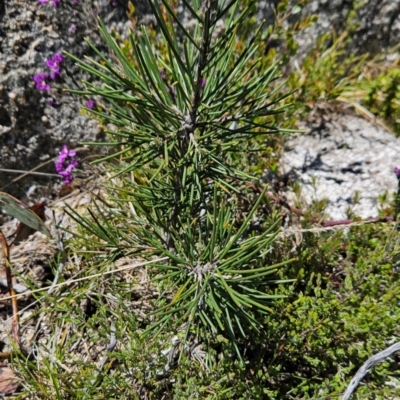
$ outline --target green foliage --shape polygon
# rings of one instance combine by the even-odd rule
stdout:
[[[274,62],[286,71],[285,75],[286,81],[282,88],[287,92],[293,92],[293,96],[287,99],[292,105],[281,123],[286,127],[293,127],[299,117],[304,117],[317,102],[337,100],[346,104],[351,104],[356,112],[370,119],[376,116],[391,130],[400,135],[400,129],[398,119],[400,112],[400,101],[399,66],[397,53],[398,47],[389,50],[384,54],[373,55],[366,53],[359,55],[352,48],[352,37],[359,27],[358,9],[365,5],[365,1],[355,1],[344,24],[343,32],[338,36],[333,32],[329,32],[318,38],[314,47],[306,54],[299,55],[296,40],[296,36],[312,25],[317,19],[316,15],[301,16],[296,19],[296,23],[285,23],[297,17],[296,12],[300,12],[302,7],[309,2],[299,2],[295,6],[288,0],[278,2],[275,25],[269,27],[268,34],[263,34],[266,41],[263,45],[264,52],[260,54],[266,66]],[[252,23],[248,21],[246,26],[251,27]]]
[[[297,89],[295,96],[299,101],[308,102],[314,102],[320,100],[328,100],[337,99],[348,86],[350,82],[355,81],[361,72],[361,67],[366,57],[355,56],[346,54],[345,44],[347,34],[344,34],[340,37],[334,40],[333,44],[328,47],[326,44],[329,38],[329,33],[318,39],[317,45],[306,57],[303,61],[301,68],[294,70],[291,74],[288,80],[288,85]]]
[[[373,66],[371,66],[371,73],[364,77],[360,85],[364,87],[364,93],[363,103],[367,109],[384,120],[397,134],[400,134],[400,121],[398,117],[400,112],[400,69],[396,62],[378,73],[374,73]]]

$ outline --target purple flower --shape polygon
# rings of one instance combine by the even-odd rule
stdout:
[[[87,105],[87,108],[92,109],[96,106],[96,101],[92,99],[88,100],[86,107]]]
[[[47,77],[46,73],[42,72],[38,74],[33,76],[33,80],[34,80],[36,84],[36,88],[40,90],[44,90],[49,91],[50,89],[50,85],[46,83]]]
[[[396,167],[394,168],[394,172],[399,179],[400,177],[400,168]]]
[[[69,29],[69,33],[73,35],[75,35],[75,34],[77,30],[77,28],[75,24],[72,24]]]
[[[201,86],[203,89],[206,83],[206,78],[202,78]]]
[[[75,157],[76,157],[76,152],[72,150],[69,150],[67,145],[64,145],[59,153],[57,161],[55,165],[56,172],[63,178],[63,184],[70,184],[74,178],[72,172],[72,170],[78,166],[78,162]]]
[[[71,0],[71,4],[75,5],[76,4],[77,4],[79,0]]]
[[[46,61],[46,65],[53,71],[50,74],[50,78],[53,80],[57,79],[56,78],[61,76],[61,65],[64,59],[61,53],[56,53],[51,58]]]
[[[47,4],[48,2],[48,0],[38,0],[39,3],[43,4]]]

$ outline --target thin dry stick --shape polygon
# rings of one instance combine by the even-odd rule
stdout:
[[[71,279],[61,283],[54,285],[49,286],[34,290],[29,291],[11,296],[1,298],[0,302],[1,301],[17,298],[35,293],[44,291],[53,288],[53,289],[59,287],[82,281],[91,279],[96,277],[103,276],[119,272],[154,263],[164,261],[168,259],[168,257],[164,257],[162,258],[156,259],[136,264],[132,264],[121,268],[109,271],[97,273],[89,276],[76,279]]]
[[[108,359],[108,353],[113,351],[117,343],[116,334],[116,330],[115,325],[112,320],[111,322],[110,333],[110,341],[106,349],[106,353],[103,357],[98,366],[97,371],[95,374],[95,378],[91,381],[91,385],[93,385],[100,382],[98,381],[102,379],[100,373],[103,369]]]
[[[33,174],[35,171],[50,163],[54,162],[58,158],[56,157],[53,158],[48,160],[35,167],[29,171],[20,171],[21,175],[9,182],[5,185],[0,188],[2,191],[7,187],[25,177],[25,176]],[[89,151],[89,149],[85,147],[82,147],[75,149],[75,151]],[[53,174],[55,175],[51,174],[49,175],[56,176],[60,176],[55,174]],[[36,173],[37,175],[40,174],[44,174],[42,173]],[[13,171],[8,171],[11,172],[15,172]],[[5,170],[4,170],[2,171],[7,171]]]
[[[12,333],[14,341],[18,346],[20,339],[19,336],[19,317],[17,300],[16,296],[17,296],[12,283],[12,274],[10,261],[9,256],[9,247],[6,239],[2,231],[0,229],[0,240],[3,252],[5,262],[4,264],[5,266],[7,283],[12,305],[13,314],[12,329]]]
[[[103,357],[98,367],[98,370],[101,371],[106,363],[108,359],[108,353],[113,351],[117,343],[116,334],[116,329],[115,325],[112,320],[111,322],[110,331],[110,341],[106,349],[106,353]]]
[[[302,211],[292,206],[284,200],[277,196],[269,192],[265,192],[265,196],[269,198],[279,205],[283,206],[291,212],[299,216],[303,216],[306,214]],[[326,227],[330,227],[343,225],[347,226],[352,225],[354,221],[350,219],[336,220],[321,220],[316,218],[312,218],[313,222],[321,226]],[[393,216],[383,217],[369,218],[361,222],[368,223],[391,222],[394,220]],[[252,183],[246,185],[258,193],[262,192],[261,188]]]
[[[55,229],[54,231],[55,233],[55,238],[57,246],[58,249],[61,255],[61,260],[59,263],[59,265],[52,284],[48,291],[49,295],[54,289],[55,285],[56,285],[65,265],[67,261],[67,255],[63,245],[62,239],[60,237],[57,223],[54,210],[52,210],[53,221]],[[60,223],[61,225],[61,220]]]
[[[1,172],[16,173],[21,174],[25,174],[24,176],[29,173],[29,175],[45,176],[54,177],[60,177],[60,175],[51,173],[37,172],[22,170],[9,169],[5,169],[1,168],[0,171]]]
[[[326,226],[311,228],[284,228],[276,237],[286,237],[300,233],[318,233],[332,231],[337,231],[343,229],[347,229],[352,227],[361,226],[368,224],[371,224],[371,221],[368,220],[364,221],[353,222],[349,224],[343,225],[334,225]],[[273,235],[275,234],[271,234],[271,236]]]
[[[34,172],[38,169],[52,162],[54,162],[55,158],[53,159],[47,160],[47,161],[37,166],[31,170],[29,171],[21,171],[22,174],[16,178],[9,182],[5,185],[0,188],[2,191],[7,187],[21,179],[28,175],[29,175]]]
[[[380,363],[390,356],[394,353],[400,350],[400,341],[387,348],[381,352],[369,358],[362,366],[357,372],[353,379],[352,379],[343,396],[341,400],[349,400],[353,392],[359,384],[363,377],[368,373],[371,368]]]

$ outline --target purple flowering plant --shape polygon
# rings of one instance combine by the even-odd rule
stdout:
[[[47,67],[51,70],[50,74],[48,76],[45,72],[41,72],[33,76],[34,81],[38,90],[50,91],[51,87],[47,82],[48,79],[54,80],[61,76],[61,64],[63,63],[64,59],[61,53],[59,52],[50,57],[46,62]]]
[[[59,53],[54,54],[51,58],[46,61],[46,65],[51,69],[50,78],[53,80],[61,76],[61,65],[64,60],[62,54],[58,52]]]
[[[96,101],[92,99],[88,100],[88,101],[86,105],[88,109],[93,109],[96,105]]]
[[[33,79],[36,85],[36,88],[39,90],[44,90],[48,91],[50,90],[50,86],[47,82],[47,74],[43,72],[33,76]]]
[[[76,158],[76,152],[73,150],[69,150],[68,146],[64,145],[59,153],[57,161],[55,165],[56,172],[63,178],[63,184],[69,184],[73,181],[74,177],[72,173],[73,169],[78,166],[78,161]]]

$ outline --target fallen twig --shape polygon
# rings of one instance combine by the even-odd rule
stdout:
[[[55,217],[55,213],[53,209],[53,221],[55,229],[54,231],[55,233],[55,238],[57,246],[58,249],[61,255],[61,261],[60,261],[53,281],[52,284],[48,290],[48,294],[52,293],[58,282],[58,280],[62,273],[64,267],[67,261],[67,256],[66,252],[64,248],[62,239],[59,234],[57,222]],[[61,220],[60,223],[61,225]]]
[[[0,238],[1,246],[3,251],[4,259],[4,263],[6,274],[7,284],[11,299],[12,308],[13,312],[12,328],[12,334],[15,344],[18,345],[20,340],[19,335],[19,317],[16,293],[13,287],[11,266],[9,256],[9,247],[6,239],[2,231],[0,229]]]
[[[165,261],[169,258],[167,257],[160,258],[135,264],[133,264],[109,271],[101,272],[88,276],[69,280],[53,285],[33,290],[29,290],[25,292],[20,294],[16,294],[1,298],[0,301],[3,301],[11,299],[29,295],[47,290],[52,287],[55,288],[64,286],[98,277],[116,273],[135,268],[143,266],[152,264],[153,263]]]
[[[13,173],[23,174],[27,175],[29,173],[30,175],[45,176],[54,177],[58,177],[59,179],[59,175],[58,174],[50,173],[27,171],[23,170],[7,169],[2,168],[1,167],[0,172],[4,172]]]
[[[303,211],[292,206],[281,198],[267,191],[264,195],[274,201],[275,203],[284,207],[291,212],[299,216],[304,216],[305,214]],[[323,227],[330,227],[344,225],[352,225],[355,221],[351,219],[335,220],[321,220],[316,218],[312,218],[313,222]],[[389,216],[385,217],[372,217],[359,222],[370,223],[390,222],[394,221],[393,216]],[[251,183],[247,186],[260,194],[263,190],[254,184]]]
[[[106,353],[102,358],[98,366],[97,371],[95,375],[95,377],[91,382],[92,385],[98,385],[102,379],[102,375],[100,373],[103,369],[108,359],[108,353],[113,351],[117,343],[116,334],[116,330],[115,325],[112,320],[111,322],[110,331],[110,341],[106,349]]]
[[[98,369],[100,372],[104,367],[104,366],[108,359],[108,353],[113,351],[117,343],[116,336],[116,329],[114,324],[111,320],[110,333],[110,341],[106,349],[106,353],[99,364]]]
[[[398,342],[389,347],[377,354],[369,358],[362,366],[357,372],[353,379],[352,379],[343,396],[341,400],[349,400],[353,392],[359,384],[363,378],[369,371],[373,367],[383,361],[387,358],[392,354],[400,350],[400,342]]]

